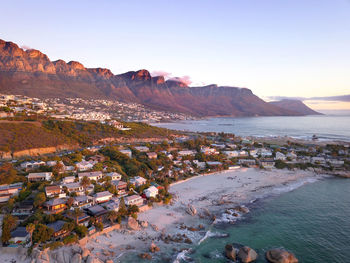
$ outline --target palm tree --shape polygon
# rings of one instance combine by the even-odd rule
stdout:
[[[75,208],[72,212],[71,210],[71,214],[74,218],[76,223],[78,224],[78,220],[79,218],[83,213],[79,208]]]
[[[91,182],[89,178],[86,176],[85,175],[82,179],[82,181],[80,183],[81,187],[82,185],[85,190],[88,186],[89,186]]]
[[[32,245],[32,235],[35,229],[35,225],[33,223],[29,223],[26,227],[26,231],[30,234],[30,239]]]

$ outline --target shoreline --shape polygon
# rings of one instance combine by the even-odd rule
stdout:
[[[209,231],[213,224],[233,224],[244,217],[244,212],[235,211],[235,207],[245,207],[259,199],[265,199],[272,195],[279,195],[296,189],[306,184],[315,182],[326,177],[309,171],[300,171],[276,170],[268,171],[251,168],[243,168],[233,171],[227,170],[193,177],[171,184],[170,192],[174,194],[174,200],[172,205],[157,205],[151,209],[139,214],[138,221],[147,222],[148,226],[136,231],[128,230],[125,224],[122,229],[113,231],[107,236],[100,236],[88,242],[86,246],[96,256],[106,261],[109,256],[104,256],[104,250],[110,250],[114,262],[131,262],[141,253],[149,253],[157,263],[166,260],[177,263],[176,256],[185,257],[187,250],[197,246],[207,238],[217,235]],[[193,205],[198,212],[194,215],[189,215],[186,211],[188,205]],[[184,242],[185,238],[180,242],[173,241],[180,235],[192,240],[190,244]],[[160,252],[150,253],[149,249],[152,243],[160,248]]]

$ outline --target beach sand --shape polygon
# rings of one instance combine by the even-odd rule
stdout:
[[[294,171],[274,169],[270,171],[251,168],[242,168],[237,170],[224,171],[195,177],[172,184],[169,191],[174,197],[171,205],[156,206],[152,209],[139,214],[138,220],[148,222],[149,226],[138,231],[127,230],[125,225],[122,229],[110,232],[107,236],[103,235],[87,243],[86,247],[92,250],[95,255],[104,260],[110,258],[117,262],[125,262],[128,254],[136,255],[143,252],[149,252],[150,245],[153,241],[160,249],[156,257],[161,254],[169,259],[177,252],[195,245],[202,240],[211,224],[223,222],[230,220],[227,216],[222,216],[224,211],[239,205],[248,204],[257,199],[289,191],[305,184],[318,180],[321,176],[309,171]],[[193,243],[189,244],[182,242],[163,242],[166,236],[174,237],[185,234]],[[185,212],[189,204],[197,209],[197,214],[193,216]],[[107,249],[112,256],[104,256],[103,251]],[[189,230],[189,227],[197,228],[197,231]],[[205,228],[199,230],[199,225]],[[213,221],[214,214],[216,219]]]

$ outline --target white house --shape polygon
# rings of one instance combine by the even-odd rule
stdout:
[[[143,205],[143,200],[141,196],[137,195],[131,195],[133,196],[129,196],[125,197],[125,204],[128,206],[134,205],[139,206]]]
[[[64,184],[73,183],[75,181],[75,177],[73,176],[67,176],[69,177],[65,177],[62,179],[62,183]]]
[[[158,194],[158,189],[154,186],[150,186],[150,187],[146,189],[143,191],[147,198],[151,198],[151,197],[155,198]]]
[[[95,203],[102,203],[107,202],[112,199],[113,195],[113,194],[108,191],[103,191],[105,192],[99,192],[94,195],[94,199]]]
[[[130,179],[130,183],[137,187],[138,187],[147,183],[147,180],[144,178],[139,176],[135,176],[137,177],[134,177]]]
[[[51,180],[52,176],[53,176],[52,172],[44,172],[40,173],[29,173],[29,175],[27,177],[28,181],[31,182],[43,181],[47,181]]]
[[[130,158],[132,158],[132,151],[129,149],[123,149],[118,151],[120,151],[120,152],[126,155]]]
[[[134,148],[138,151],[143,152],[148,152],[149,150],[149,148],[145,146],[137,146]]]
[[[78,195],[83,195],[84,193],[84,189],[82,185],[81,186],[79,182],[72,182],[74,183],[70,183],[63,185],[68,189],[66,190],[70,193],[74,192]]]
[[[239,152],[237,151],[224,151],[224,154],[228,156],[230,158],[238,157],[239,156]]]
[[[20,165],[22,169],[33,169],[41,167],[39,166],[44,166],[46,163],[42,161],[33,161],[29,162],[20,163],[22,164]]]
[[[75,164],[78,170],[81,171],[87,171],[92,169],[94,165],[93,163],[85,161],[85,160],[82,161]]]
[[[121,180],[122,176],[122,175],[116,172],[112,172],[108,173],[105,175],[111,177],[111,179],[112,181],[117,180]]]
[[[101,171],[93,171],[95,172],[90,172],[78,173],[79,182],[80,181],[85,177],[85,176],[91,180],[97,181],[103,177],[103,175]]]
[[[193,150],[181,150],[183,151],[179,151],[178,154],[180,156],[194,156],[197,152]]]
[[[284,154],[280,152],[276,152],[276,155],[275,160],[279,160],[284,161],[286,160],[286,158],[285,154]]]

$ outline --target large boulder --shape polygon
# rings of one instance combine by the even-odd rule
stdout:
[[[189,204],[186,210],[186,212],[192,216],[196,215],[197,214],[197,210],[196,209],[193,205]]]
[[[274,263],[298,263],[298,260],[293,253],[287,251],[282,249],[271,249],[266,252],[266,257],[269,262]]]
[[[241,248],[240,247],[238,254],[238,258],[242,261],[240,262],[247,263],[252,262],[256,260],[258,256],[258,254],[252,249],[249,247],[245,246]]]
[[[127,225],[129,229],[134,230],[139,230],[140,228],[139,224],[138,224],[137,220],[132,217],[129,217],[128,220],[128,225]]]
[[[84,248],[82,252],[82,258],[85,259],[90,255],[90,250],[86,248]]]
[[[236,261],[236,251],[233,245],[231,244],[227,244],[225,247],[225,254],[227,258],[232,260],[235,261]]]
[[[86,263],[103,263],[101,260],[91,255],[89,255],[86,261]]]
[[[160,248],[152,242],[150,248],[150,252],[152,252],[152,253],[160,251]]]

